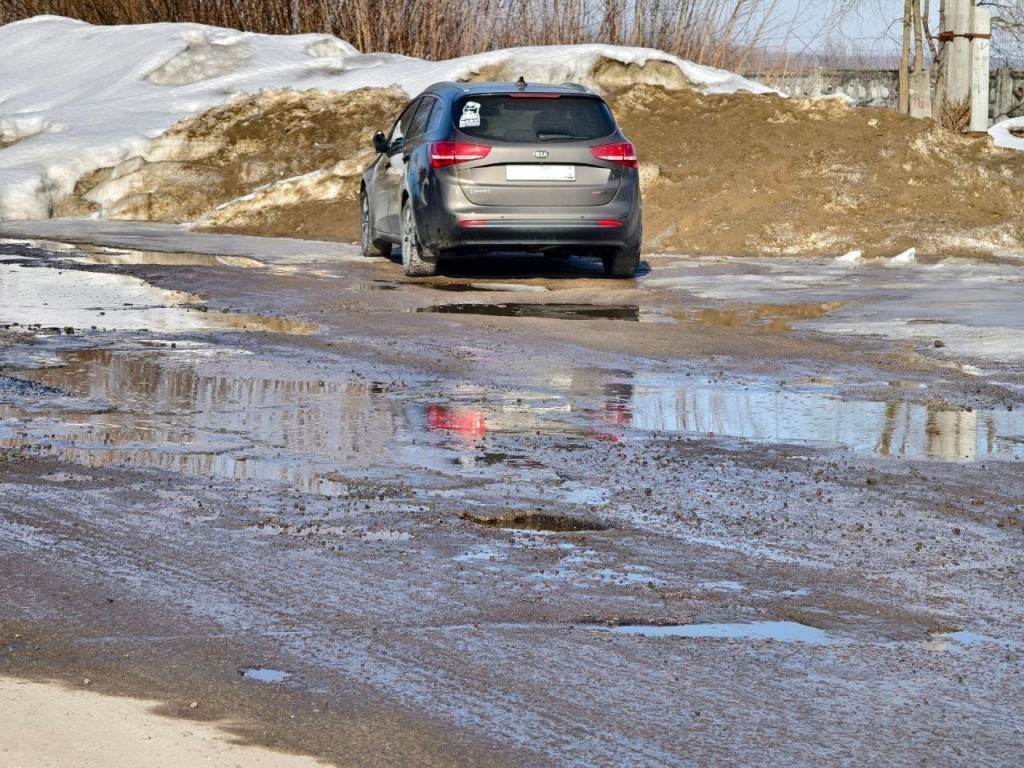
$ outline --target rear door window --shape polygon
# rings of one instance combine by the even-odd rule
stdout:
[[[403,142],[408,132],[409,127],[416,110],[422,102],[421,98],[406,107],[394,125],[392,129],[388,140],[390,145],[395,146],[399,143]]]
[[[431,112],[438,100],[431,96],[424,96],[420,106],[413,117],[406,136],[407,141],[411,140],[423,133],[428,123]]]
[[[511,95],[469,96],[456,101],[453,111],[453,121],[456,128],[469,137],[489,141],[530,142],[581,141],[602,138],[614,132],[616,128],[613,116],[605,103],[597,98],[566,96],[554,98],[515,94]]]

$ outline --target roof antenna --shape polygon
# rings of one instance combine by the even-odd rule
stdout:
[[[515,85],[519,90],[523,90],[528,86],[523,76],[520,76]]]

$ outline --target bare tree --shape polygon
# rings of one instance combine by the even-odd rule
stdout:
[[[329,33],[348,40],[363,51],[386,51],[432,59],[449,58],[495,48],[528,45],[598,42],[659,48],[700,63],[738,69],[770,40],[792,28],[792,19],[821,0],[800,0],[783,8],[778,0],[477,0],[473,3],[457,0],[215,0],[0,0],[0,24],[40,14],[64,15],[97,24],[122,24],[188,21],[270,34]]]
[[[1002,59],[1006,65],[1021,65],[1024,61],[1024,0],[999,0],[992,2],[985,2],[980,4],[992,6],[993,16],[993,50],[995,55]]]

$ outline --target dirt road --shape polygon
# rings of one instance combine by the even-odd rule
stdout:
[[[350,766],[467,765],[1017,765],[1022,748],[1024,444],[1020,282],[1013,266],[962,261],[912,264],[700,259],[651,254],[637,281],[605,281],[594,263],[507,257],[463,264],[434,279],[410,283],[392,262],[363,260],[354,247],[193,237],[175,228],[44,222],[0,230],[0,497],[0,674],[153,700],[172,718],[223,722],[242,740]]]

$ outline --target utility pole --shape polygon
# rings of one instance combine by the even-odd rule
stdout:
[[[973,130],[984,131],[988,129],[990,61],[991,13],[987,8],[975,6],[973,0],[945,0],[941,25],[940,41],[944,44],[943,62],[944,70],[944,93],[941,108],[941,123],[947,127],[959,131]]]
[[[989,128],[991,37],[991,12],[989,8],[977,6],[973,8],[972,35],[970,43],[972,77],[971,82],[971,113],[970,130],[974,132],[986,132]]]
[[[902,44],[898,84],[899,98],[899,112],[906,114],[910,112],[911,102],[909,75],[909,69],[911,45],[911,37],[913,17],[913,9],[919,0],[904,0],[904,9],[902,29]]]

